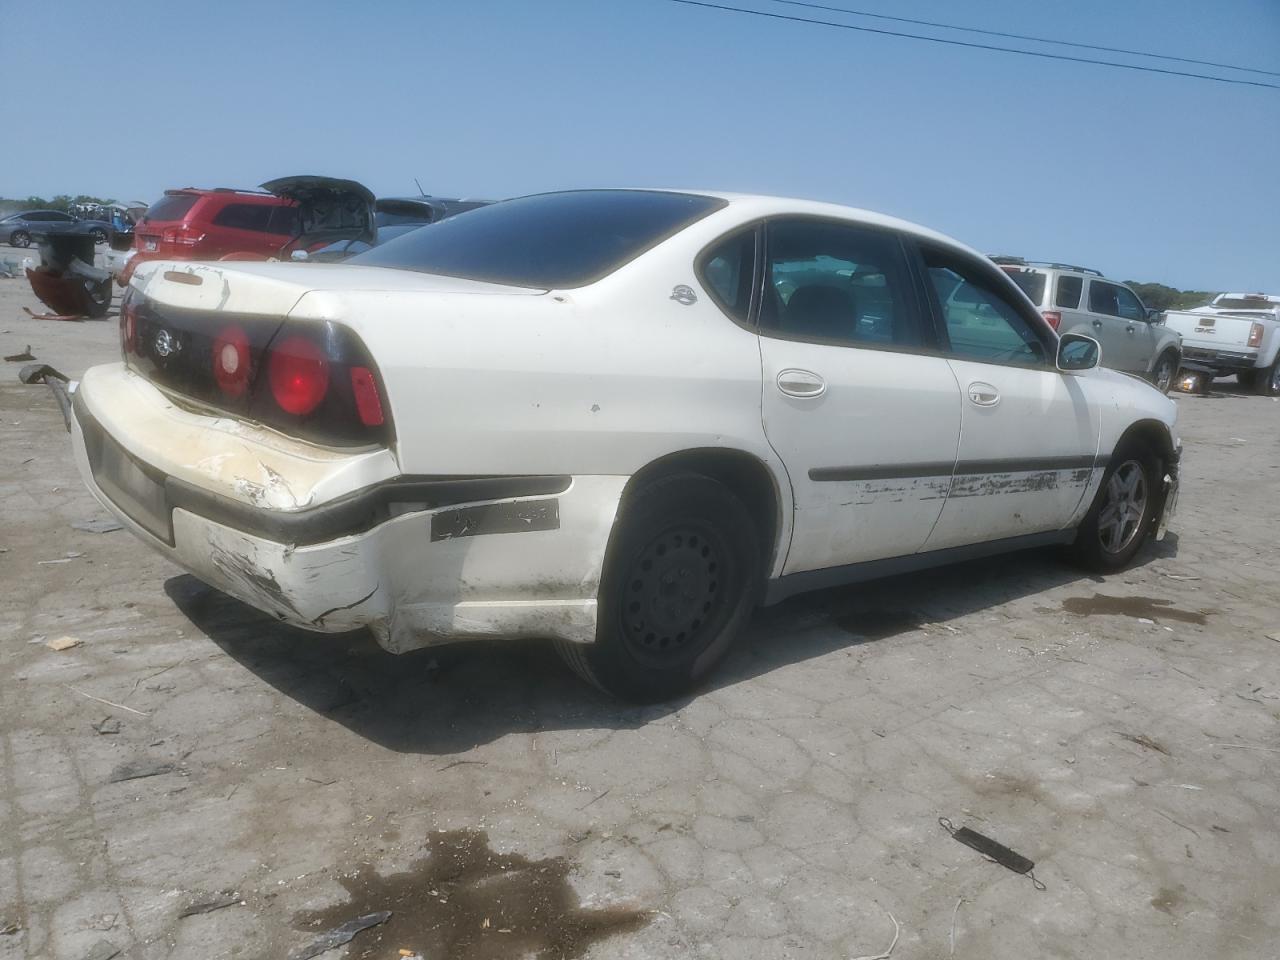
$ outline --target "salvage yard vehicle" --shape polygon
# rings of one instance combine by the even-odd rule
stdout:
[[[1092,571],[1121,570],[1174,509],[1180,448],[1174,403],[1141,380],[1099,368],[1096,340],[1054,331],[1010,278],[983,256],[933,231],[877,214],[819,202],[646,190],[583,190],[506,200],[401,236],[343,263],[146,263],[136,273],[121,312],[122,362],[90,368],[75,394],[72,434],[77,464],[90,490],[134,534],[208,583],[286,622],[321,632],[366,627],[392,653],[463,638],[550,638],[577,673],[607,691],[635,701],[671,698],[696,686],[727,653],[754,608],[802,592],[1031,546],[1064,545]]]
[[[1266,396],[1280,396],[1280,297],[1261,293],[1222,293],[1208,305],[1184,311],[1167,311],[1166,322],[1170,328],[1179,331],[1183,339],[1185,359],[1214,378],[1236,374],[1241,386]]]
[[[1104,278],[1101,272],[1090,268],[1025,260],[1015,257],[993,257],[995,261],[1028,296],[1058,333],[1078,333],[1097,339],[1102,347],[1102,362],[1108,367],[1145,377],[1164,393],[1169,392],[1180,365],[1181,345],[1178,333],[1166,327],[1159,311],[1145,308],[1137,294],[1124,284]]]
[[[82,234],[90,236],[95,244],[105,244],[113,232],[113,225],[107,221],[79,219],[67,213],[53,210],[35,210],[9,215],[0,220],[0,237],[11,246],[23,248],[30,246],[33,240],[42,235],[71,234]]]

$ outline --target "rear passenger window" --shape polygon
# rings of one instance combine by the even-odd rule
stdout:
[[[743,323],[747,323],[754,276],[756,231],[752,229],[722,241],[703,256],[700,262],[700,278],[721,307],[735,319]]]
[[[922,342],[921,327],[913,303],[905,260],[898,238],[891,233],[828,221],[808,220],[775,220],[768,225],[766,246],[767,254],[761,310],[761,330],[797,339],[858,345],[917,346]]]
[[[952,354],[972,360],[1037,366],[1045,363],[1047,354],[1044,345],[1028,321],[1005,297],[992,278],[950,254],[925,248],[922,253],[945,320]]]
[[[238,229],[266,232],[273,207],[260,204],[234,204],[229,204],[216,214],[213,220],[215,225]]]
[[[1060,275],[1057,281],[1056,292],[1054,302],[1055,306],[1070,309],[1075,309],[1079,307],[1082,292],[1083,282],[1082,278],[1076,276]]]

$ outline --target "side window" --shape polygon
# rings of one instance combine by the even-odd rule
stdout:
[[[266,232],[270,214],[272,209],[270,206],[255,204],[239,204],[233,203],[227,205],[215,215],[213,221],[215,225],[238,229]]]
[[[1089,288],[1089,311],[1109,316],[1119,316],[1119,306],[1117,298],[1117,288],[1112,284],[1097,280],[1091,280]]]
[[[1119,286],[1114,286],[1116,300],[1119,316],[1129,321],[1145,321],[1145,310],[1135,294],[1126,288]]]
[[[1079,276],[1059,275],[1057,282],[1057,286],[1054,303],[1058,307],[1070,309],[1075,309],[1079,307],[1082,293],[1083,281]]]
[[[270,212],[269,221],[265,232],[292,237],[297,233],[298,221],[298,208],[294,206],[276,206],[267,208]]]
[[[61,222],[74,222],[76,218],[69,214],[58,212],[52,212],[46,216],[50,221]]]
[[[1030,323],[999,291],[995,282],[982,271],[944,252],[924,248],[922,252],[928,273],[943,313],[953,354],[971,360],[1032,365],[1042,365],[1047,357],[1045,347]]]
[[[913,305],[909,276],[899,240],[892,233],[828,221],[798,219],[770,221],[767,230],[767,258],[761,314],[761,329],[793,338],[850,344],[915,347],[922,343],[922,326]]]
[[[746,323],[748,319],[755,266],[755,245],[756,231],[752,229],[723,240],[700,258],[699,275],[702,282],[722,308],[739,322]]]
[[[45,213],[41,211],[37,211],[26,215],[25,219],[30,222],[46,222],[50,220],[50,217]]]

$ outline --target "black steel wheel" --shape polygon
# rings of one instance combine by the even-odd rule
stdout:
[[[625,499],[609,548],[598,601],[596,642],[589,644],[557,643],[557,648],[568,664],[585,679],[611,695],[637,702],[654,702],[674,698],[696,687],[727,654],[755,605],[762,564],[757,530],[746,507],[727,487],[708,477],[684,472],[647,483]]]

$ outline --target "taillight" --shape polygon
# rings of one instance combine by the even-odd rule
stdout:
[[[1061,311],[1043,311],[1043,317],[1054,330],[1059,330],[1062,317]]]
[[[350,371],[353,394],[358,414],[362,423],[366,426],[381,426],[385,420],[376,380],[371,370],[362,366],[351,367]]]
[[[194,246],[204,238],[204,234],[195,229],[185,225],[163,229],[161,236],[162,242],[177,246]]]
[[[268,376],[271,392],[280,409],[291,415],[302,416],[313,412],[324,399],[329,387],[329,359],[314,341],[302,334],[293,334],[286,337],[278,344],[272,344],[268,361]]]
[[[120,310],[120,331],[122,352],[126,355],[137,353],[137,344],[138,310],[136,302],[131,295],[126,294]]]
[[[1250,331],[1247,343],[1248,347],[1257,347],[1261,346],[1264,330],[1264,325],[1258,322],[1253,322]]]
[[[249,339],[244,329],[238,326],[232,326],[223,331],[215,340],[212,351],[213,374],[215,380],[223,394],[229,397],[239,397],[245,394],[249,385],[250,364],[251,356]]]

